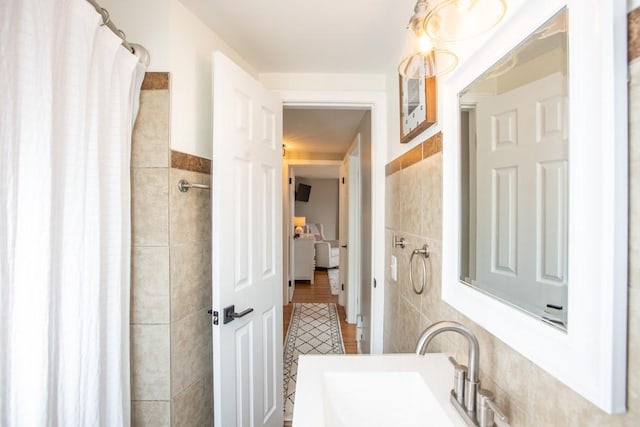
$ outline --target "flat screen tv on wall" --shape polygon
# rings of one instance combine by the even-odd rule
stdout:
[[[311,189],[311,186],[301,183],[299,183],[298,186],[297,190],[295,194],[295,200],[297,201],[308,202],[309,200],[310,193]]]

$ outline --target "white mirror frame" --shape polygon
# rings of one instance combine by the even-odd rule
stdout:
[[[443,300],[603,410],[609,413],[625,412],[626,401],[627,243],[628,165],[626,0],[547,0],[525,2],[472,57],[463,63],[442,85],[444,117],[443,130]],[[569,37],[569,245],[568,328],[566,333],[491,297],[459,281],[460,209],[460,135],[459,92],[507,53],[564,6],[568,7]]]

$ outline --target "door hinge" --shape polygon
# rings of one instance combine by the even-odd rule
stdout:
[[[292,282],[290,279],[288,282],[288,287],[292,287]]]
[[[342,184],[345,184],[345,179],[346,178],[342,177]]]
[[[219,315],[218,311],[208,310],[208,312],[212,317],[212,324],[214,325],[218,325],[219,323]]]
[[[341,290],[344,291],[344,284],[341,284]]]
[[[292,179],[290,176],[289,180],[289,184],[292,184]]]
[[[377,286],[377,282],[375,278],[373,280],[373,287],[376,288]]]

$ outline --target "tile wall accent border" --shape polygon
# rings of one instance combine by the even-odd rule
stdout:
[[[141,90],[169,90],[169,72],[146,72],[142,85]]]
[[[408,167],[416,163],[442,151],[442,133],[440,132],[432,136],[420,144],[417,145],[410,150],[388,163],[385,167],[385,172],[386,176],[391,175],[400,170]]]
[[[400,167],[403,169],[421,161],[422,159],[422,144],[419,144],[406,152],[400,157],[400,163],[401,163]]]
[[[387,176],[391,175],[400,170],[401,170],[401,157],[399,157],[388,163],[385,167],[385,172],[386,176]]]
[[[640,7],[635,9],[628,13],[628,61],[630,62],[639,57],[640,57]]]
[[[442,142],[443,144],[443,137],[441,132],[437,133],[430,138],[422,143],[423,152],[422,153],[422,158],[425,159],[429,157],[438,153],[442,152],[443,147]]]
[[[180,152],[171,150],[171,168],[179,169],[207,174],[211,175],[211,160]]]

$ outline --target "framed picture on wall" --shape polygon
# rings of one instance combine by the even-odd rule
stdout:
[[[431,77],[420,79],[410,78],[399,76],[400,94],[400,143],[407,143],[418,134],[423,131],[436,122],[436,77]]]

